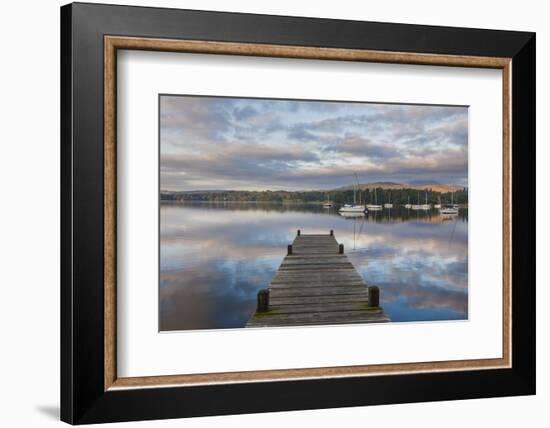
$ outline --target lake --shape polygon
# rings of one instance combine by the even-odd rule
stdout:
[[[161,203],[160,209],[160,330],[218,329],[243,327],[255,310],[257,291],[268,287],[299,228],[305,234],[328,233],[332,229],[338,242],[344,244],[346,254],[366,283],[380,287],[381,305],[393,322],[449,320],[468,319],[468,210],[461,209],[458,216],[443,218],[436,209],[427,212],[396,208],[373,212],[359,218],[343,218],[335,208],[325,209],[318,205],[290,205],[261,203]]]

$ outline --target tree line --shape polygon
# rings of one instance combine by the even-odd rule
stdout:
[[[203,202],[268,202],[291,203],[322,203],[328,200],[337,205],[349,204],[354,202],[354,190],[316,191],[240,191],[225,191],[161,192],[161,200],[180,202],[190,201]],[[444,204],[451,203],[451,196],[453,202],[457,204],[468,204],[468,189],[464,188],[454,192],[438,192],[428,188],[421,190],[409,188],[403,189],[392,189],[376,188],[363,190],[355,192],[355,202],[366,204],[380,204],[391,203],[399,205],[409,204],[424,204],[427,197],[427,203],[432,204],[440,203]]]

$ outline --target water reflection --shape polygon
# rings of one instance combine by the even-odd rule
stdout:
[[[173,204],[164,202],[161,206],[160,311],[160,330],[211,329],[243,327],[254,311],[257,290],[268,286],[286,252],[286,245],[293,240],[298,228],[305,233],[326,233],[333,228],[337,240],[345,245],[347,255],[368,284],[380,286],[382,306],[393,321],[446,320],[467,318],[468,300],[467,210],[460,210],[459,215],[449,219],[442,216],[436,211],[414,211],[402,208],[385,209],[356,217],[341,217],[335,208],[327,209],[317,205],[222,203]]]

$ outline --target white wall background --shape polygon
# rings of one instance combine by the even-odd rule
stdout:
[[[2,335],[0,358],[0,419],[6,427],[39,427],[59,425],[59,130],[59,7],[63,2],[56,0],[28,1],[22,2],[3,2],[0,11],[1,50],[0,85],[0,261],[0,327]],[[504,428],[527,424],[542,426],[549,419],[544,405],[550,404],[550,370],[548,366],[550,336],[548,332],[549,315],[542,303],[550,298],[546,285],[550,282],[549,224],[543,220],[550,210],[548,196],[543,186],[550,183],[550,156],[548,119],[549,114],[550,34],[544,2],[532,0],[514,1],[503,0],[482,2],[473,0],[449,3],[433,0],[368,2],[353,0],[325,1],[267,0],[262,2],[241,0],[167,0],[119,1],[127,4],[379,21],[537,31],[537,151],[538,200],[537,215],[538,352],[538,396],[355,408],[148,422],[139,425],[165,427],[238,427],[323,426],[344,426],[349,427],[371,425],[419,427],[459,427],[492,425]]]

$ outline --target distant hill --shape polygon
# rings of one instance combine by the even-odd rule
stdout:
[[[391,190],[404,189],[410,189],[421,190],[430,189],[435,192],[445,193],[458,191],[463,189],[463,187],[454,185],[443,184],[433,181],[417,181],[408,183],[384,182],[359,183],[359,189],[364,190],[378,188]],[[341,187],[333,190],[340,191],[353,190],[355,186],[351,185]]]

